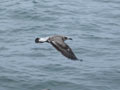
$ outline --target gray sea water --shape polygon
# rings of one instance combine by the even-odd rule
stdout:
[[[120,0],[0,0],[0,90],[40,90],[44,89],[57,90],[120,90]],[[36,44],[34,41],[36,37],[43,37],[55,35],[56,34],[65,35],[69,37],[73,38],[73,41],[65,41],[73,50],[76,55],[79,59],[83,59],[83,62],[69,60],[63,56],[48,43],[40,44]]]

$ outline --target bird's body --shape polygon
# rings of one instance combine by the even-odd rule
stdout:
[[[51,44],[52,44],[52,46],[56,48],[60,53],[61,51],[61,54],[68,58],[73,60],[77,60],[77,58],[70,47],[63,41],[68,40],[72,40],[72,39],[65,36],[56,35],[54,36],[43,38],[36,38],[35,41],[36,43],[40,43],[47,42]]]

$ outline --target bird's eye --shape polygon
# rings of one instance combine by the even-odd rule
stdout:
[[[67,39],[67,37],[63,37],[66,39]]]

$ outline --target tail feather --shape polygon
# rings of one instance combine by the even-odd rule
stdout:
[[[39,38],[36,38],[35,41],[35,43],[39,43]]]

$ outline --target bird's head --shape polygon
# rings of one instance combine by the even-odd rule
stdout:
[[[72,40],[72,38],[66,37],[67,36],[63,37],[63,40]]]

